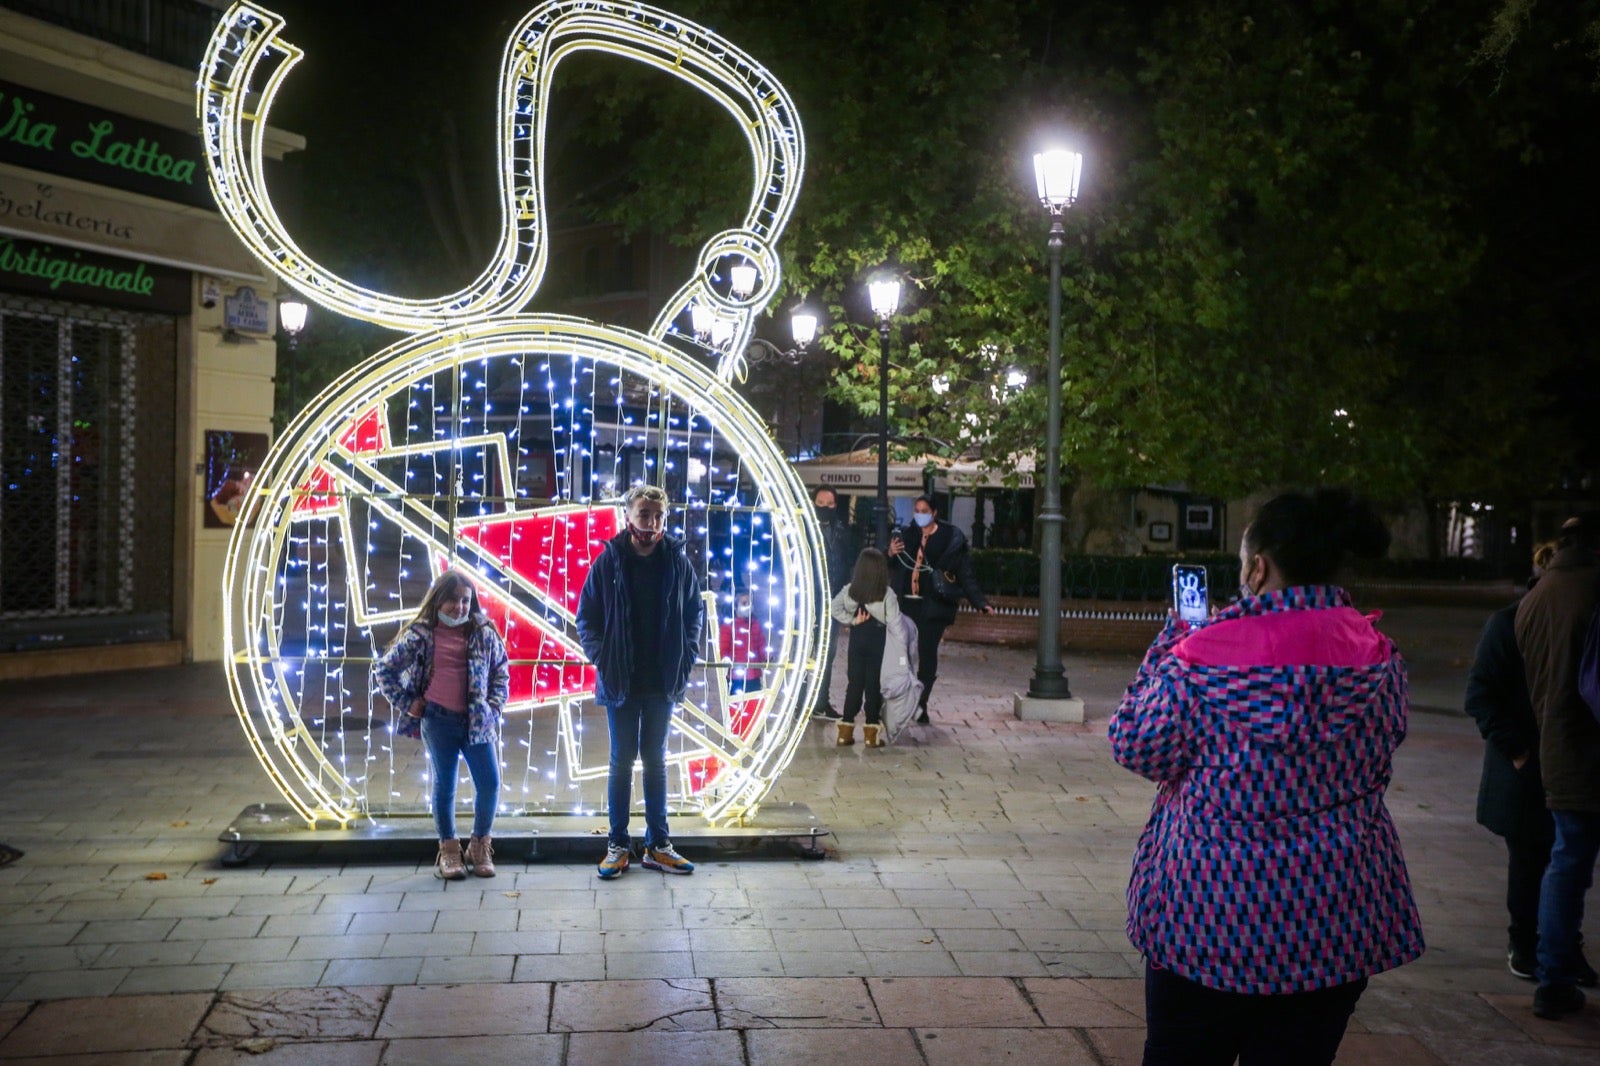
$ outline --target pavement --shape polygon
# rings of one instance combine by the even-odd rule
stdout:
[[[1141,965],[1122,932],[1129,861],[1154,788],[1110,761],[1105,723],[1136,664],[1133,656],[1067,656],[1067,674],[1089,717],[1083,725],[1016,721],[1010,700],[1032,674],[1032,651],[946,643],[931,723],[884,750],[834,747],[831,726],[814,726],[770,800],[807,804],[833,831],[823,862],[767,851],[737,858],[705,850],[692,878],[633,869],[617,882],[597,882],[589,853],[504,857],[498,878],[445,884],[430,876],[431,852],[354,854],[343,848],[261,853],[246,867],[222,867],[217,835],[246,804],[273,798],[229,706],[217,663],[12,684],[0,697],[6,744],[0,784],[0,839],[26,854],[0,870],[0,1063],[435,1063],[444,1058],[573,1066],[634,1060],[740,1064],[1138,1063],[1143,1033]],[[1339,1063],[1574,1064],[1600,1061],[1600,1001],[1558,1023],[1532,1017],[1531,987],[1505,970],[1504,847],[1472,818],[1482,743],[1460,708],[1463,676],[1487,607],[1400,607],[1383,620],[1410,660],[1414,711],[1388,798],[1404,846],[1430,947],[1422,960],[1374,979],[1356,1011]]]

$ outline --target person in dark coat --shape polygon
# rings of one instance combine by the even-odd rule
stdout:
[[[938,511],[931,496],[922,495],[914,503],[914,526],[890,537],[890,555],[894,568],[894,585],[903,612],[918,626],[918,676],[923,686],[917,723],[928,724],[928,701],[937,677],[939,646],[946,630],[957,616],[961,596],[984,613],[994,613],[974,575],[966,537],[957,527],[938,522]],[[938,595],[934,572],[947,577],[941,584],[958,588],[961,595],[953,599]]]
[[[629,820],[634,761],[642,761],[646,830],[642,860],[645,867],[678,874],[693,873],[694,866],[674,850],[668,834],[665,753],[673,708],[684,698],[699,648],[704,614],[698,579],[680,541],[664,532],[667,495],[655,486],[629,488],[623,499],[627,527],[604,546],[592,565],[581,593],[576,620],[579,642],[597,672],[596,701],[606,708],[610,738],[608,793],[609,843],[607,854],[597,867],[600,879],[614,879],[627,868],[631,851]]]
[[[836,494],[832,488],[823,487],[816,490],[813,499],[817,518],[822,531],[829,597],[835,596],[850,583],[857,553],[853,547],[851,532],[846,517],[838,513]],[[844,627],[830,622],[829,640],[822,671],[822,680],[817,701],[812,709],[812,717],[822,720],[840,721],[840,713],[832,706],[829,691],[836,650],[844,632]]]
[[[1554,838],[1554,828],[1541,778],[1538,728],[1528,691],[1522,658],[1516,643],[1515,622],[1518,604],[1514,603],[1492,614],[1484,628],[1467,678],[1465,709],[1476,721],[1486,742],[1476,810],[1477,822],[1505,840],[1508,857],[1506,904],[1510,918],[1507,960],[1511,974],[1528,981],[1536,979],[1539,895]],[[1548,542],[1535,550],[1533,584],[1556,551]],[[1579,982],[1592,984],[1596,976],[1585,960]]]
[[[1600,593],[1600,512],[1590,512],[1563,523],[1555,556],[1536,586],[1520,601],[1515,620],[1516,642],[1524,662],[1529,694],[1539,728],[1538,758],[1548,808],[1554,822],[1555,838],[1542,881],[1538,922],[1537,987],[1532,1006],[1536,1016],[1554,1020],[1583,1009],[1582,926],[1585,894],[1592,883],[1600,846],[1600,724],[1578,690],[1579,669],[1584,641]]]

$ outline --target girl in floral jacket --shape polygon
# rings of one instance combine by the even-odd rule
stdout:
[[[1345,491],[1322,490],[1278,497],[1264,506],[1243,535],[1241,600],[1193,629],[1172,618],[1153,644],[1109,726],[1115,760],[1159,785],[1149,821],[1138,844],[1129,891],[1128,936],[1146,959],[1147,1064],[1206,1061],[1331,1063],[1368,977],[1420,957],[1424,942],[1398,837],[1384,804],[1393,754],[1406,732],[1407,679],[1398,650],[1331,580],[1347,553],[1378,557],[1390,538],[1379,516]]]
[[[491,836],[500,783],[498,745],[500,720],[509,689],[508,658],[504,642],[481,608],[474,584],[459,571],[447,571],[434,582],[418,613],[374,666],[374,683],[399,714],[398,735],[423,738],[433,766],[433,810],[440,843],[435,874],[454,881],[465,878],[468,866],[477,877],[494,877]],[[465,758],[475,788],[473,833],[464,854],[455,829],[455,794],[458,760]]]

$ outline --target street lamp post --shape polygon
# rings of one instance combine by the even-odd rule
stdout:
[[[1035,671],[1027,694],[1016,699],[1016,714],[1019,718],[1082,721],[1082,701],[1072,697],[1062,662],[1060,643],[1062,517],[1060,483],[1061,419],[1060,297],[1061,259],[1064,242],[1063,213],[1077,198],[1083,156],[1066,150],[1052,150],[1034,156],[1038,196],[1050,213],[1051,225],[1047,243],[1050,265],[1047,427],[1044,495],[1039,518],[1041,538],[1040,563],[1040,618]]]
[[[290,418],[297,412],[296,353],[298,337],[306,324],[308,312],[308,304],[294,299],[280,300],[278,309],[281,327],[287,336],[289,349],[288,362],[289,394]]]
[[[869,294],[872,310],[877,319],[880,344],[878,466],[875,524],[876,547],[887,552],[889,541],[888,446],[889,436],[888,382],[890,366],[890,324],[897,308],[900,291],[900,280],[885,275],[869,284]]]

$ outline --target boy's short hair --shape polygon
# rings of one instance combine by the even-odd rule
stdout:
[[[636,500],[644,499],[659,503],[664,509],[669,506],[670,501],[665,491],[657,486],[642,484],[638,484],[629,488],[624,495],[622,501],[625,509],[630,508]]]

